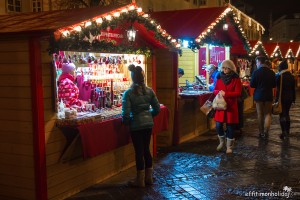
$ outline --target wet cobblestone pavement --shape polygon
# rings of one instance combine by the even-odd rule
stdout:
[[[158,155],[154,160],[154,177],[155,181],[153,187],[147,187],[142,189],[132,188],[127,185],[127,181],[135,177],[135,167],[131,168],[103,182],[93,186],[69,198],[68,200],[106,200],[129,199],[157,200],[170,199],[174,200],[185,199],[193,200],[200,199],[210,200],[213,199],[222,199],[226,200],[233,199],[300,199],[300,95],[297,91],[297,103],[291,107],[291,132],[289,138],[283,141],[279,139],[280,129],[278,116],[273,116],[270,133],[268,139],[262,139],[258,137],[257,119],[255,109],[248,110],[245,114],[245,124],[243,134],[235,143],[234,151],[232,155],[228,155],[224,152],[216,152],[216,148],[218,140],[214,129],[196,138],[177,146],[164,148],[159,149]]]

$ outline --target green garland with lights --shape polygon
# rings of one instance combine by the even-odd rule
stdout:
[[[223,17],[205,37],[200,42],[200,43],[194,41],[190,42],[188,48],[189,48],[193,51],[198,50],[205,44],[211,44],[217,46],[227,46],[231,47],[232,45],[230,41],[226,41],[218,39],[215,35],[214,33],[219,29],[222,28],[223,24],[226,23],[226,17]],[[234,27],[240,39],[241,39],[245,49],[248,52],[250,52],[251,48],[247,40],[240,31],[238,27],[238,25],[234,20],[234,14],[232,11],[227,14],[227,15],[231,23]]]
[[[142,47],[134,45],[135,44],[124,43],[116,45],[110,41],[100,40],[94,40],[89,37],[94,37],[101,34],[101,30],[105,30],[109,27],[113,29],[125,23],[132,23],[136,21],[141,24],[143,24],[148,31],[154,31],[154,37],[161,43],[172,50],[180,52],[173,44],[158,31],[155,25],[150,22],[150,20],[138,14],[136,10],[132,10],[125,13],[121,13],[119,17],[112,17],[111,21],[102,17],[102,23],[98,23],[95,21],[91,21],[91,25],[86,27],[81,25],[81,31],[75,31],[71,32],[68,36],[62,36],[61,34],[59,39],[55,39],[53,34],[50,38],[48,50],[49,54],[58,53],[59,50],[72,51],[106,52],[122,53],[143,54],[147,56],[151,56],[152,50],[148,47]]]

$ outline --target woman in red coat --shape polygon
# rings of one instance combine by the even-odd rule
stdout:
[[[225,143],[225,136],[226,138],[226,144],[227,148],[226,153],[232,153],[234,129],[235,125],[239,123],[238,108],[238,98],[241,94],[242,85],[239,76],[236,72],[236,68],[234,64],[231,60],[224,60],[221,65],[223,71],[218,75],[216,85],[214,91],[214,95],[220,94],[223,96],[227,104],[226,110],[217,110],[214,118],[216,122],[216,129],[218,136],[220,142],[217,148],[217,151],[220,151],[223,147]],[[226,132],[224,132],[223,124],[226,123]]]

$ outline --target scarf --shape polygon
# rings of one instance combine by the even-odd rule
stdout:
[[[67,74],[63,73],[64,74],[61,74],[58,80],[58,82],[59,82],[64,79],[67,78],[71,80],[73,83],[75,81],[75,77],[72,75],[68,73]]]
[[[220,75],[221,79],[225,85],[227,85],[231,82],[232,78],[236,77],[236,73],[232,71],[233,72],[228,73],[230,74],[226,74],[223,72],[221,72]]]
[[[290,70],[287,69],[280,71],[279,74],[280,75],[286,72],[290,72],[288,71]]]

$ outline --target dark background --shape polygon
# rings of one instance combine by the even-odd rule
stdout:
[[[296,13],[300,13],[300,0],[285,0],[281,1],[275,0],[232,0],[231,3],[233,5],[240,9],[242,8],[238,6],[243,6],[244,3],[245,7],[245,13],[260,23],[265,27],[265,28],[267,32],[269,27],[270,21],[270,16],[272,12],[272,21],[274,21],[279,18],[285,14]]]

